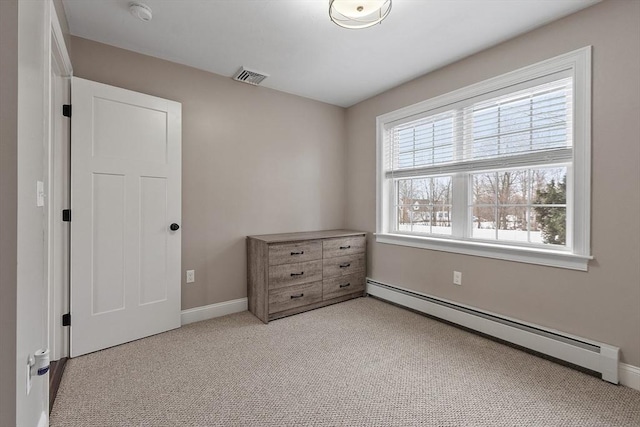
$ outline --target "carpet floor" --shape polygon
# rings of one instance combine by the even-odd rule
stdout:
[[[372,298],[361,298],[263,324],[248,311],[184,326],[179,329],[73,359],[68,362],[49,422],[52,427],[76,426],[438,426],[640,426],[640,392],[621,386],[616,386],[577,371]]]

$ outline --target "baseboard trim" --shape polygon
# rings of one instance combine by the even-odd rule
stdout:
[[[606,344],[567,334],[560,331],[548,329],[541,326],[498,315],[460,304],[373,280],[367,278],[367,292],[371,295],[404,307],[436,317],[530,350],[601,374],[602,379],[615,384],[619,384],[619,348]]]
[[[640,367],[635,366],[623,363],[619,363],[619,378],[620,384],[631,388],[640,391]]]
[[[246,311],[248,310],[248,298],[243,298],[239,299],[233,300],[185,310],[181,311],[181,324],[184,325],[200,321],[206,320],[231,314]]]
[[[50,362],[49,383],[49,414],[51,413],[57,394],[61,381],[68,359],[67,357],[63,357],[57,361]]]

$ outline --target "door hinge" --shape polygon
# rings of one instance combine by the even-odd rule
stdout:
[[[67,313],[62,316],[62,326],[70,326],[71,324],[71,314],[69,313]]]
[[[63,116],[67,117],[71,117],[72,113],[72,106],[69,104],[64,104],[63,107]]]
[[[64,209],[62,212],[62,221],[65,222],[71,222],[71,210],[69,209]]]

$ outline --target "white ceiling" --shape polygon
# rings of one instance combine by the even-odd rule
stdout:
[[[421,75],[554,20],[570,14],[596,3],[601,0],[393,0],[392,11],[383,23],[367,29],[351,30],[341,28],[331,22],[328,16],[328,0],[143,0],[153,11],[153,20],[147,23],[135,19],[128,11],[129,0],[63,0],[70,31],[74,35],[231,77],[242,65],[270,75],[261,85],[267,87],[340,106],[347,107]]]

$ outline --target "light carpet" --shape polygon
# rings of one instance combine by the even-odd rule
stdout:
[[[640,426],[640,392],[621,386],[616,386],[577,371],[372,298],[361,298],[263,324],[248,311],[185,326],[180,329],[69,360],[50,419],[50,426],[417,426]]]

